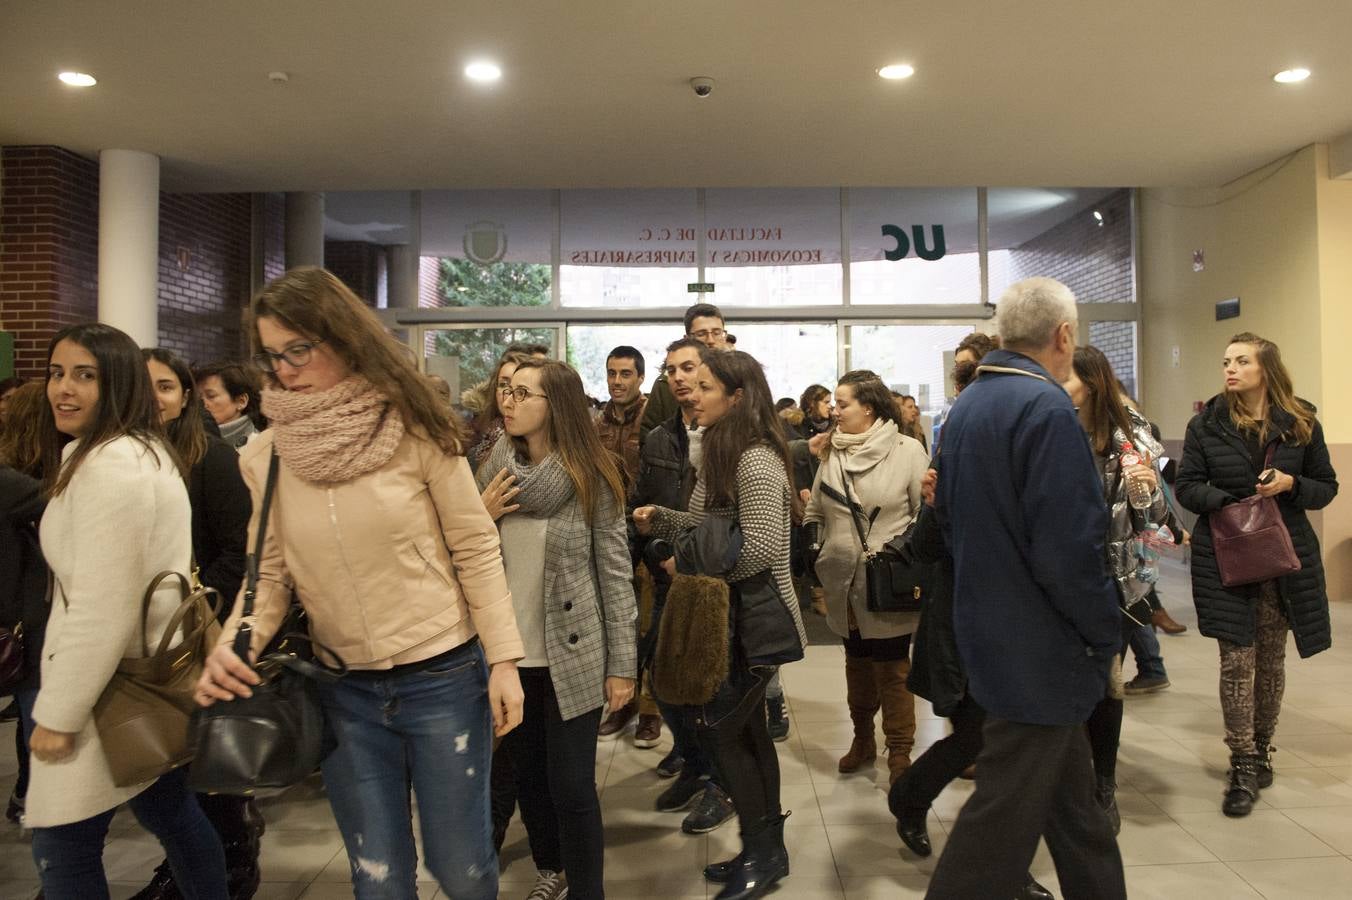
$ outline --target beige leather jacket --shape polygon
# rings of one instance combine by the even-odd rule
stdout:
[[[309,615],[311,635],[355,669],[378,669],[419,661],[461,645],[478,634],[489,663],[521,659],[524,653],[502,564],[498,532],[484,507],[465,457],[448,455],[426,438],[407,432],[391,459],[381,468],[343,483],[328,485],[305,482],[281,461],[259,573],[253,651],[258,652],[273,636],[286,610],[293,589]],[[242,450],[240,466],[254,502],[247,547],[253,550],[274,436],[266,430]],[[243,588],[220,641],[228,644],[236,631],[243,595]]]

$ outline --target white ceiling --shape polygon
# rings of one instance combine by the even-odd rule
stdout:
[[[739,0],[516,2],[477,0],[385,0],[379,3],[255,0],[209,3],[178,0],[11,0],[0,4],[0,144],[48,143],[91,155],[106,147],[138,148],[161,155],[165,188],[179,190],[338,190],[479,187],[805,186],[836,185],[1217,185],[1298,147],[1352,130],[1352,3],[1347,0],[1057,0],[935,3],[930,0]],[[499,60],[506,77],[488,89],[466,82],[460,69],[478,55]],[[883,83],[872,70],[890,61],[910,61],[919,73],[907,82]],[[1271,82],[1272,72],[1299,63],[1315,71],[1309,83],[1285,88]],[[80,92],[56,82],[62,68],[92,72],[101,84]],[[717,79],[713,96],[697,100],[686,83],[695,74]],[[286,86],[267,81],[273,69],[291,73]]]

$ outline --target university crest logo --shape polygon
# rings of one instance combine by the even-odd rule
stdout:
[[[481,265],[488,265],[501,261],[507,250],[507,238],[504,225],[484,220],[467,226],[463,240],[463,246],[467,258]]]

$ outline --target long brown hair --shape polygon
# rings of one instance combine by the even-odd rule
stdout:
[[[42,475],[42,432],[44,409],[50,415],[44,384],[40,382],[27,382],[17,388],[11,396],[4,427],[0,432],[0,465],[6,465],[30,477],[40,479]]]
[[[497,383],[501,369],[509,363],[519,366],[523,361],[532,358],[533,354],[530,350],[520,345],[513,345],[508,347],[498,359],[486,381],[476,389],[479,395],[478,406],[473,422],[474,429],[480,433],[485,432],[501,418],[499,406],[500,398]]]
[[[743,397],[724,416],[708,428],[702,440],[703,470],[709,503],[728,507],[734,503],[736,473],[742,454],[757,444],[768,446],[782,459],[788,481],[793,521],[801,520],[802,502],[794,485],[792,460],[761,364],[748,353],[741,351],[706,350],[701,354],[701,361],[729,395],[740,389]]]
[[[164,439],[147,367],[135,342],[122,331],[102,323],[87,323],[65,327],[51,339],[47,356],[49,368],[55,348],[64,340],[69,340],[89,351],[96,361],[99,394],[92,425],[68,460],[62,462],[62,452],[70,437],[58,431],[49,402],[42,418],[42,468],[47,496],[53,498],[61,494],[82,462],[97,448],[120,437],[127,436],[142,444],[159,463],[162,451],[180,471],[174,451]]]
[[[1091,445],[1099,456],[1107,456],[1118,449],[1114,437],[1116,430],[1131,439],[1133,432],[1131,419],[1122,400],[1117,379],[1107,358],[1097,347],[1081,346],[1075,349],[1073,359],[1074,372],[1086,389],[1085,407],[1090,424],[1089,435]]]
[[[1246,332],[1231,337],[1229,344],[1249,344],[1257,350],[1257,359],[1264,376],[1264,386],[1268,409],[1280,408],[1295,419],[1293,429],[1294,445],[1307,444],[1312,437],[1315,417],[1309,406],[1295,396],[1291,377],[1282,360],[1279,348],[1276,344],[1253,333]],[[1238,430],[1256,433],[1260,443],[1266,444],[1269,439],[1271,416],[1267,415],[1261,424],[1254,419],[1253,414],[1239,393],[1227,390],[1226,395],[1232,419]]]
[[[208,443],[206,430],[202,418],[202,411],[190,369],[182,359],[170,351],[160,348],[142,349],[143,356],[147,362],[153,360],[166,366],[173,372],[183,392],[185,401],[178,417],[163,425],[167,438],[178,455],[182,477],[189,478],[191,471],[206,455]]]
[[[407,349],[390,334],[375,315],[342,281],[324,268],[310,266],[291,269],[264,287],[252,300],[251,339],[255,354],[263,349],[256,322],[263,317],[273,317],[290,330],[324,342],[347,363],[353,373],[362,375],[398,409],[407,428],[418,428],[447,453],[459,455],[463,452],[463,431],[458,421],[449,420],[435,391],[416,368]],[[272,384],[278,384],[274,373],[264,373]]]
[[[598,487],[603,485],[609,488],[618,507],[623,510],[626,495],[618,458],[602,444],[592,419],[585,389],[578,373],[564,362],[528,356],[520,361],[517,371],[539,369],[540,386],[548,405],[546,425],[551,447],[571,480],[588,524],[593,523],[600,498]],[[526,450],[524,438],[513,438],[513,443],[520,454],[525,455]]]

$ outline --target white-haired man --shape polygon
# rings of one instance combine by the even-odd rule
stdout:
[[[1095,781],[1084,722],[1105,693],[1110,659],[1120,646],[1120,614],[1104,551],[1108,513],[1090,447],[1062,384],[1070,374],[1076,338],[1075,296],[1061,283],[1044,277],[1014,283],[1001,298],[996,314],[1003,348],[986,354],[974,382],[961,393],[944,428],[935,507],[954,561],[954,628],[971,695],[987,713],[974,793],[962,810],[928,889],[930,898],[1017,897],[1041,837],[1047,839],[1064,897],[1115,900],[1126,897],[1121,859],[1109,820],[1093,798]]]

